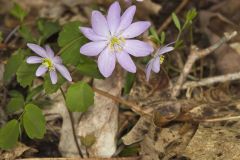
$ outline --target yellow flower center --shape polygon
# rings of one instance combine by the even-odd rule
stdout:
[[[46,66],[49,70],[49,71],[54,70],[55,70],[55,68],[51,60],[52,59],[47,58],[44,58],[42,62],[42,65]]]
[[[110,43],[110,48],[112,52],[121,52],[123,49],[123,44],[125,43],[125,39],[121,37],[119,38],[114,36],[114,37],[111,38]]]
[[[162,54],[160,57],[160,64],[162,64],[164,62],[165,58]]]

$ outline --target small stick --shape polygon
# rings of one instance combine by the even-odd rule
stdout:
[[[170,15],[164,22],[160,27],[157,32],[159,34],[160,33],[169,26],[172,21],[172,16]],[[183,0],[179,6],[178,6],[174,12],[177,14],[178,13],[184,8],[189,1],[190,0]]]
[[[127,106],[132,110],[138,114],[141,115],[146,115],[150,116],[152,115],[148,112],[145,112],[145,111],[141,109],[141,107],[133,103],[117,97],[110,94],[106,92],[101,90],[94,87],[92,87],[93,91],[103,96],[111,99],[116,102],[120,103]]]
[[[15,27],[8,35],[4,41],[4,44],[7,44],[11,37],[17,32],[20,27],[20,25],[19,25]]]
[[[208,55],[214,51],[221,46],[221,45],[235,37],[237,35],[237,31],[233,31],[233,32],[229,34],[225,34],[221,39],[211,46],[205,49],[198,51],[196,49],[192,49],[183,69],[183,70],[176,83],[172,90],[171,96],[173,97],[171,98],[175,98],[179,95],[180,91],[181,88],[183,84],[191,70],[192,67],[197,60],[203,57]]]
[[[240,72],[236,72],[238,73],[234,73],[222,75],[208,78],[203,79],[199,81],[188,81],[184,83],[181,89],[193,88],[194,87],[203,86],[210,85],[215,83],[222,82],[231,81],[240,79]]]
[[[234,116],[230,117],[216,118],[210,119],[200,120],[200,122],[216,122],[223,121],[232,120],[236,120],[240,119],[240,116]]]

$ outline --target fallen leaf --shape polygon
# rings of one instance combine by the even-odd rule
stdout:
[[[115,153],[117,145],[116,137],[118,132],[118,104],[112,100],[96,93],[95,92],[94,104],[82,117],[79,123],[78,128],[78,136],[84,137],[91,134],[95,136],[95,141],[87,150],[91,158],[92,157],[111,157]],[[117,96],[121,95],[122,85],[123,81],[121,76],[116,73],[109,78],[104,80],[94,80],[94,87],[98,88],[111,94]]]

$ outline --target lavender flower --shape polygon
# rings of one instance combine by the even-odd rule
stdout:
[[[159,48],[154,56],[148,63],[146,67],[146,75],[147,81],[149,81],[151,72],[152,71],[156,73],[158,73],[160,70],[160,66],[163,62],[164,61],[164,57],[163,54],[164,54],[173,50],[174,50],[174,47],[168,46],[174,43],[171,43],[161,48]]]
[[[81,32],[91,41],[80,48],[80,53],[89,56],[95,56],[99,55],[98,60],[98,67],[103,76],[108,77],[112,74],[116,64],[116,60],[126,70],[130,72],[135,73],[136,71],[136,67],[130,55],[137,57],[143,57],[149,55],[154,49],[147,43],[137,40],[131,39],[138,36],[147,30],[151,26],[150,22],[145,21],[141,21],[132,23],[134,15],[136,10],[136,6],[132,6],[127,9],[121,17],[121,9],[119,3],[115,2],[109,7],[108,13],[106,17],[102,15],[99,11],[93,11],[91,20],[92,24],[92,29],[85,27],[80,27]]]
[[[31,56],[27,58],[26,62],[30,64],[36,64],[40,63],[41,64],[38,68],[36,72],[36,76],[41,76],[47,72],[48,71],[49,71],[52,84],[56,84],[58,79],[56,70],[58,70],[62,76],[68,80],[68,81],[72,81],[71,75],[70,74],[66,67],[62,64],[62,61],[60,57],[58,56],[54,56],[54,53],[52,49],[47,45],[46,44],[45,49],[39,46],[39,45],[28,43],[27,46],[34,52],[39,56]]]

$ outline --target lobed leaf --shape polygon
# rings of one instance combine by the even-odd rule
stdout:
[[[66,81],[63,77],[59,75],[58,77],[58,81],[57,84],[53,85],[50,78],[49,74],[47,74],[44,78],[44,89],[47,94],[51,94],[56,92]]]
[[[25,107],[25,111],[23,117],[23,125],[26,132],[29,138],[30,137],[32,139],[36,138],[40,139],[43,138],[46,131],[46,124],[45,119],[43,115],[42,110],[40,108],[33,104],[27,104]]]
[[[50,37],[56,33],[60,31],[60,29],[61,29],[59,24],[56,22],[47,21],[46,19],[39,19],[37,22],[37,26],[39,31],[40,31],[41,34],[40,39],[41,42],[44,42]]]
[[[11,98],[6,107],[7,113],[8,113],[10,114],[15,112],[23,108],[24,106],[24,102],[25,104],[24,97],[22,96],[18,96],[20,97],[15,97]]]
[[[13,148],[16,144],[18,140],[19,134],[20,133],[19,130],[19,122],[16,120],[14,119],[10,121],[6,124],[0,129],[0,148],[5,149],[5,150]]]
[[[16,73],[17,77],[17,81],[19,82],[22,87],[26,87],[31,85],[33,80],[34,80],[35,76],[35,72],[36,72],[38,66],[37,65],[29,64],[28,64],[24,61],[23,61],[18,69]]]
[[[7,62],[6,66],[5,64],[5,69],[3,77],[5,83],[8,83],[11,79],[16,73],[16,72],[21,64],[24,58],[23,50],[19,49],[20,50],[15,51]]]
[[[73,112],[77,111],[79,112],[83,112],[87,111],[90,106],[94,103],[94,94],[91,87],[86,83],[84,82],[78,82],[74,84],[73,84],[68,88],[66,96],[66,103],[68,108]]]
[[[100,72],[98,68],[97,63],[93,60],[83,55],[81,55],[81,58],[79,64],[77,66],[78,71],[82,74],[88,76],[99,79],[104,79],[104,78]]]
[[[58,44],[62,49],[61,52],[61,56],[63,60],[64,63],[68,64],[77,65],[79,61],[81,58],[80,52],[79,51],[81,46],[87,41],[86,39],[81,33],[79,29],[79,26],[82,24],[78,21],[73,21],[75,22],[70,22],[66,24],[63,26],[63,30],[59,33]]]

